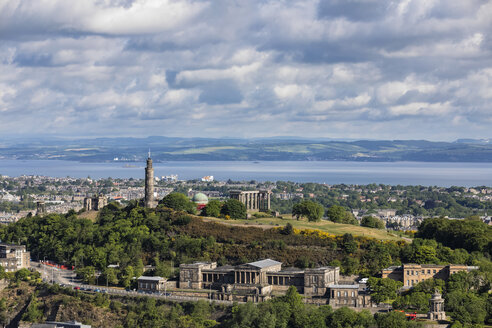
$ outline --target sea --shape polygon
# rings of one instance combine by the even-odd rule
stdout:
[[[215,180],[225,181],[230,179],[236,181],[275,181],[310,182],[330,184],[372,184],[440,186],[446,187],[453,186],[492,186],[492,163],[452,163],[430,162],[362,162],[340,161],[168,161],[170,162],[154,163],[155,177],[178,175],[178,179],[183,180],[199,179],[205,176],[213,176]],[[145,162],[136,162],[130,163],[124,162],[92,163],[57,160],[8,160],[2,159],[0,163],[0,175],[10,176],[37,175],[57,177],[94,178],[144,178]]]

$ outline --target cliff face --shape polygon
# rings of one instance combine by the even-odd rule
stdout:
[[[75,293],[67,289],[63,289],[41,285],[33,286],[25,282],[11,283],[9,287],[5,287],[0,293],[0,325],[4,324],[8,327],[30,327],[31,322],[25,321],[27,312],[35,312],[39,314],[33,322],[56,321],[67,321],[74,320],[92,325],[92,327],[114,327],[123,324],[125,313],[122,311],[112,311],[110,308],[110,302],[108,298],[101,295],[94,296]],[[34,303],[35,308],[30,310]]]

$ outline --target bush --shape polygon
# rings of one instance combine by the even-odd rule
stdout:
[[[211,200],[203,209],[201,214],[204,216],[215,217],[219,217],[220,215],[221,207],[222,205],[220,201],[216,200]]]
[[[353,215],[353,214],[346,210],[343,206],[333,205],[328,209],[327,214],[328,219],[336,223],[341,223],[358,225],[358,222]]]
[[[158,203],[164,205],[166,207],[173,209],[177,211],[185,211],[191,214],[195,214],[196,212],[196,205],[186,197],[186,195],[179,193],[170,193],[162,199],[162,200]]]
[[[297,217],[298,219],[302,217],[307,217],[309,221],[320,221],[324,213],[324,207],[320,204],[309,200],[305,200],[293,205],[292,211],[292,215]]]
[[[227,217],[228,216],[233,219],[243,219],[247,217],[247,211],[245,205],[241,202],[235,199],[230,199],[226,201],[225,201],[223,205],[221,210],[221,214]]]
[[[365,227],[381,229],[385,229],[385,225],[383,221],[375,217],[370,216],[366,216],[362,218],[361,223],[360,225]]]

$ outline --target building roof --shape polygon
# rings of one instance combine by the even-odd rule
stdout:
[[[208,203],[208,198],[205,194],[201,193],[198,193],[193,196],[192,201],[196,203]]]
[[[234,270],[234,266],[230,265],[223,265],[225,266],[221,266],[211,270],[216,271],[225,272],[232,271]]]
[[[253,266],[260,268],[265,268],[273,266],[281,265],[283,263],[270,259],[266,259],[262,260],[249,263],[246,264]]]
[[[162,277],[156,276],[141,276],[137,279],[140,280],[158,281],[165,280],[167,279]]]
[[[347,285],[349,284],[339,285],[333,285],[335,284],[327,286],[330,288],[337,289],[357,289],[359,288],[359,284]]]

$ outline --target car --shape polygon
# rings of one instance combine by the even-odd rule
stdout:
[[[367,284],[368,280],[368,278],[363,278],[357,282],[360,284]]]
[[[99,292],[102,291],[98,288],[94,289],[95,292]]]
[[[76,290],[80,290],[81,288],[77,286],[76,286],[72,289]]]

